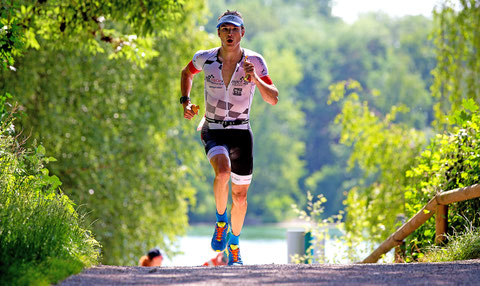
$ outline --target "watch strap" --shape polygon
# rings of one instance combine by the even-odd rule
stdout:
[[[181,97],[180,98],[180,104],[182,104],[190,100],[191,99],[187,96],[183,96]]]

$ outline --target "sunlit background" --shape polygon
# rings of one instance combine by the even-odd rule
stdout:
[[[335,0],[332,12],[333,15],[340,17],[345,21],[349,23],[353,23],[357,19],[359,15],[371,12],[382,12],[387,14],[392,17],[401,17],[407,15],[422,15],[431,18],[432,16],[432,11],[436,5],[439,5],[443,1],[435,0],[420,0],[422,1],[412,0],[397,1],[365,0],[360,1],[350,0]]]

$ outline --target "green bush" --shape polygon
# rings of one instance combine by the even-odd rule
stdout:
[[[450,133],[438,134],[431,142],[428,148],[418,157],[414,166],[407,174],[411,181],[405,194],[406,204],[405,208],[407,217],[411,217],[417,213],[435,194],[472,185],[478,183],[480,174],[480,115],[478,111],[478,107],[473,100],[463,101],[464,110],[456,112],[450,119],[458,126]],[[465,219],[471,222],[474,227],[479,227],[480,223],[478,210],[480,209],[480,198],[449,205],[448,223],[449,227],[448,233],[452,235],[455,229],[459,230],[464,229]],[[435,221],[431,219],[407,238],[406,245],[407,260],[414,260],[423,256],[422,251],[434,242],[435,234]]]
[[[357,167],[363,172],[363,176],[348,193],[345,201],[347,214],[345,224],[349,243],[358,243],[362,241],[374,242],[366,246],[372,250],[376,244],[383,241],[400,226],[403,217],[411,218],[434,196],[438,193],[477,184],[480,176],[480,115],[478,106],[473,99],[463,101],[461,110],[454,112],[448,120],[452,126],[450,133],[445,132],[432,137],[429,145],[421,152],[426,132],[415,130],[395,121],[395,114],[402,111],[402,107],[393,107],[391,112],[383,118],[374,113],[367,101],[360,101],[360,95],[351,89],[362,91],[357,82],[349,81],[331,86],[331,101],[342,100],[342,112],[336,119],[342,129],[340,143],[353,148],[348,162],[351,168]],[[464,229],[465,219],[471,222],[475,228],[480,226],[479,215],[480,199],[474,199],[449,205],[448,234]],[[406,261],[415,261],[422,257],[424,251],[434,243],[435,235],[435,223],[432,218],[406,239]]]
[[[405,187],[409,182],[404,173],[410,169],[416,157],[421,151],[426,141],[424,132],[414,129],[403,123],[397,121],[397,115],[408,114],[409,110],[406,106],[402,105],[392,107],[389,113],[384,116],[378,114],[366,99],[380,96],[378,92],[364,91],[359,82],[351,80],[331,85],[330,102],[339,101],[342,108],[341,112],[336,118],[336,122],[339,126],[340,134],[340,143],[351,150],[348,159],[348,171],[356,172],[358,176],[349,183],[351,187],[346,195],[345,203],[346,207],[345,229],[347,233],[346,237],[351,249],[355,249],[355,245],[366,243],[366,251],[373,251],[377,243],[381,243],[397,229],[400,223],[399,218],[404,212],[404,197]],[[360,256],[356,257],[353,250],[350,256],[353,260],[364,259]]]
[[[97,262],[99,251],[99,245],[88,230],[82,227],[83,217],[78,214],[74,208],[74,203],[58,189],[61,183],[58,177],[50,175],[44,164],[54,160],[45,156],[45,149],[40,145],[27,148],[19,141],[15,131],[12,113],[2,112],[0,128],[0,273],[1,279],[0,284],[37,285],[49,285],[81,271],[83,267],[90,266]]]

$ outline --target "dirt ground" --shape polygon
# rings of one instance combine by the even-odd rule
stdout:
[[[404,286],[411,285],[480,285],[480,259],[474,260],[444,263],[400,264],[348,264],[284,265],[278,264],[229,267],[225,266],[217,267],[130,267],[102,265],[88,269],[77,275],[68,278],[59,285],[63,286],[84,285],[400,285]]]

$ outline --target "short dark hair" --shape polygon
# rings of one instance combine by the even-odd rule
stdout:
[[[149,251],[147,255],[149,259],[153,259],[153,258],[158,256],[162,256],[162,255],[159,249],[158,248],[154,248],[150,250]]]
[[[217,21],[218,21],[223,17],[227,15],[234,15],[240,17],[243,21],[243,18],[240,12],[236,11],[232,11],[228,10],[227,11],[223,13],[220,17],[218,17]]]

